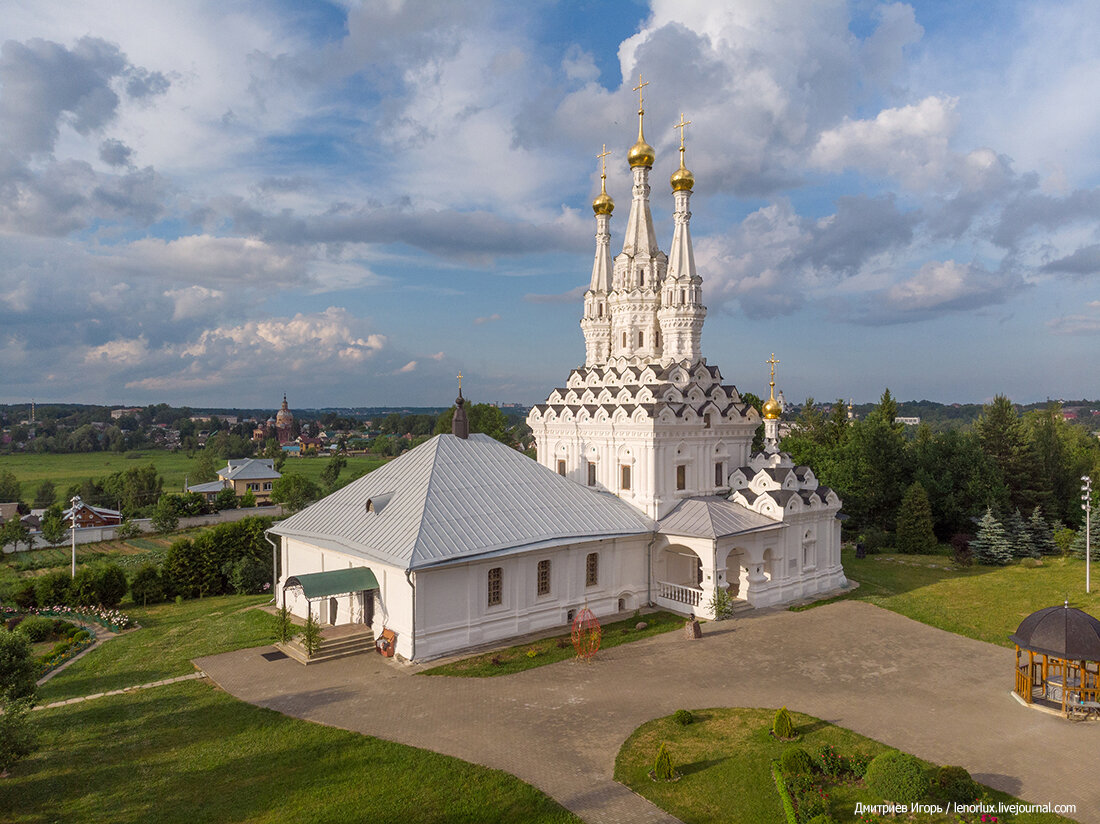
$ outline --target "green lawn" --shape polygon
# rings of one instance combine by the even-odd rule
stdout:
[[[40,703],[44,704],[79,696],[137,685],[193,672],[192,658],[271,643],[273,639],[273,620],[270,614],[252,607],[267,602],[271,596],[224,596],[155,605],[144,608],[123,606],[125,610],[141,628],[121,635],[96,648],[58,674],[39,689]]]
[[[856,559],[853,552],[845,550],[842,557],[845,573],[851,579],[860,582],[860,587],[845,597],[874,604],[936,627],[990,643],[1011,647],[1008,637],[1025,617],[1038,609],[1060,604],[1068,598],[1070,604],[1100,618],[1100,578],[1093,586],[1091,595],[1084,594],[1085,562],[1075,558],[1043,558],[1041,567],[1031,568],[1018,563],[1003,567],[974,566],[955,570],[948,556],[916,556],[892,554],[870,555],[863,559]]]
[[[579,824],[579,820],[539,791],[508,774],[441,755],[295,719],[238,701],[202,682],[187,682],[34,713],[43,743],[37,754],[13,767],[10,777],[0,780],[0,818],[12,824],[45,824],[49,822],[112,822],[116,824],[191,824],[196,821],[282,824],[286,822],[414,822]]]
[[[164,488],[168,491],[181,491],[187,475],[194,476],[198,463],[197,458],[188,458],[185,451],[174,452],[153,449],[121,454],[106,452],[63,454],[22,454],[0,455],[0,471],[11,471],[21,483],[23,499],[31,503],[37,488],[43,480],[51,480],[57,488],[59,499],[70,485],[82,483],[87,478],[99,478],[137,466],[146,466],[152,463],[164,480]],[[310,458],[288,458],[283,472],[302,475],[316,482],[329,459],[322,457]],[[383,464],[386,459],[371,457],[353,456],[347,458],[347,465],[340,476],[342,480],[363,474]]]
[[[576,654],[569,633],[481,654],[425,670],[420,674],[468,677],[490,677],[514,673],[574,658]],[[659,611],[602,626],[601,650],[682,628],[684,624],[684,619],[669,612]],[[634,628],[639,621],[647,622],[647,627],[641,631]]]
[[[615,778],[687,824],[783,824],[785,818],[769,766],[779,758],[787,744],[775,740],[769,733],[775,710],[738,708],[695,710],[696,722],[683,727],[668,717],[656,719],[639,727],[625,742],[616,759]],[[889,748],[885,745],[810,716],[792,713],[802,739],[796,743],[813,756],[826,744],[832,744],[842,756],[860,753],[872,756]],[[882,802],[858,782],[830,789],[830,814],[835,822],[854,821],[855,803],[876,804]],[[682,779],[671,783],[656,783],[649,778],[659,743],[664,742]],[[1070,820],[1055,815],[1016,815],[1014,824],[1066,824]],[[904,821],[918,823],[955,824],[957,817],[948,815],[907,817]],[[988,797],[994,802],[1015,800],[1005,794],[988,789]]]

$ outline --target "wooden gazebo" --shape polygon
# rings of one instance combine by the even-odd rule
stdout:
[[[1100,620],[1078,609],[1070,608],[1067,601],[1064,605],[1045,608],[1025,618],[1011,638],[1016,646],[1015,694],[1028,704],[1058,710],[1067,717],[1071,711],[1094,716],[1100,714]]]

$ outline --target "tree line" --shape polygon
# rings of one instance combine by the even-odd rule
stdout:
[[[1037,508],[1049,523],[1076,529],[1083,521],[1079,488],[1084,474],[1100,477],[1100,443],[1085,427],[1065,421],[1058,402],[1020,415],[1015,405],[1001,394],[984,406],[972,426],[935,431],[924,424],[914,430],[896,422],[898,405],[887,388],[877,405],[862,420],[848,420],[846,404],[838,402],[827,417],[810,398],[803,405],[792,432],[780,444],[797,463],[811,466],[821,483],[837,490],[843,500],[847,534],[871,544],[891,544],[897,536],[899,515],[906,492],[916,483],[927,498],[934,536],[945,544],[955,535],[974,535],[986,510],[1003,523],[1008,517],[1029,519]]]

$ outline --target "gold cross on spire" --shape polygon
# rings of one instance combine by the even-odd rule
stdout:
[[[461,391],[461,387],[462,375],[460,371],[457,376],[458,381],[458,385],[459,391]]]
[[[672,128],[680,130],[680,151],[683,152],[685,147],[684,144],[684,129],[693,122],[684,120],[684,113],[681,113],[681,121]]]
[[[770,386],[774,388],[775,382],[774,383],[775,371],[775,365],[781,362],[775,358],[775,354],[773,352],[770,360],[765,362],[766,364],[770,364],[771,370]]]
[[[601,176],[606,178],[606,157],[611,155],[613,153],[606,149],[606,144],[602,144],[603,152],[597,155],[597,159],[601,161]]]
[[[639,95],[639,114],[644,113],[644,103],[643,90],[645,86],[649,85],[649,81],[643,82],[641,73],[639,73],[639,78],[638,85],[631,90],[637,91]]]

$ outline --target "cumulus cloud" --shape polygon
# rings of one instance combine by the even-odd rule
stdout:
[[[417,360],[412,360],[407,363],[395,371],[395,374],[401,374],[410,373],[416,370],[417,366]]]
[[[501,320],[501,315],[494,313],[492,315],[479,317],[474,320],[474,325],[481,325]]]
[[[103,141],[100,146],[99,153],[100,159],[105,163],[111,166],[126,166],[130,164],[133,154],[133,150],[121,141],[113,138]]]
[[[1068,256],[1049,262],[1042,267],[1042,271],[1047,272],[1064,273],[1081,276],[1100,273],[1100,243],[1080,248]]]

